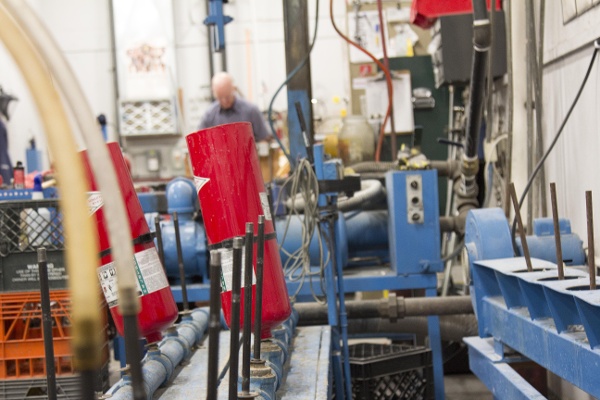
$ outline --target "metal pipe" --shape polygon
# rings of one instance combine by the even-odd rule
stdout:
[[[157,217],[155,217],[155,229],[159,258],[163,267],[166,273],[166,267],[164,257],[164,250],[162,238],[162,230],[160,224],[160,219],[157,215]]]
[[[543,156],[544,149],[543,138],[543,125],[542,121],[543,113],[542,87],[543,79],[542,73],[543,67],[543,53],[538,51],[537,38],[539,37],[541,49],[543,51],[543,21],[545,9],[545,1],[540,1],[540,11],[539,34],[536,32],[533,0],[527,0],[526,7],[531,8],[531,20],[527,24],[528,52],[531,52],[530,59],[532,62],[531,66],[534,96],[533,105],[535,112],[535,150],[536,164]],[[547,216],[546,193],[546,184],[545,171],[542,167],[536,178],[539,198],[537,199],[536,206],[541,208],[540,213],[536,213],[537,216]]]
[[[84,369],[80,371],[80,393],[81,399],[86,400],[95,400],[96,396],[94,388],[95,388],[95,383],[97,375],[97,371],[88,369]]]
[[[329,248],[331,258],[332,268],[337,277],[336,276],[338,294],[339,312],[340,325],[342,336],[342,345],[343,365],[345,392],[348,399],[352,398],[352,388],[349,356],[348,337],[348,321],[344,295],[345,295],[343,271],[343,267],[340,262],[336,246],[336,235],[335,220],[337,215],[333,214],[328,222],[329,238],[330,247]]]
[[[394,300],[387,299],[375,300],[347,301],[346,306],[349,319],[366,319],[375,317],[396,319],[401,318],[419,316],[448,315],[468,314],[473,313],[473,308],[470,296],[453,296],[443,298],[439,297],[435,298],[407,298],[399,297]],[[327,323],[327,307],[316,303],[297,303],[294,307],[298,312],[300,317],[299,321],[303,324],[310,323]]]
[[[377,0],[377,4],[382,47],[383,53],[383,63],[386,70],[390,71],[388,54],[387,53],[386,37],[385,32],[387,28],[383,19],[383,9],[382,0]],[[393,161],[398,159],[397,151],[397,140],[395,126],[394,106],[392,101],[390,109],[390,117],[391,137],[390,135],[391,143],[391,160]],[[393,79],[387,86],[388,96],[390,99],[394,99],[393,90]]]
[[[246,223],[244,266],[244,296],[243,307],[244,311],[243,324],[242,374],[242,395],[248,395],[250,388],[250,369],[251,337],[252,301],[252,288],[253,266],[254,226],[252,222]]]
[[[233,255],[232,278],[231,318],[230,335],[230,361],[229,384],[229,399],[236,399],[237,395],[239,352],[240,309],[241,274],[242,264],[242,257],[243,237],[235,237],[233,240]]]
[[[470,99],[468,107],[466,134],[465,156],[469,159],[477,157],[477,151],[484,99],[487,57],[489,53],[491,32],[490,27],[485,0],[473,0],[474,15],[473,26],[473,54],[470,87]]]
[[[190,354],[194,345],[200,342],[209,325],[209,312],[205,309],[196,309],[184,317],[176,329],[169,329],[164,338],[161,342],[150,347],[147,355],[143,362],[142,372],[144,380],[144,387],[151,399],[153,392],[172,377],[176,367]],[[128,378],[121,380],[111,387],[107,393],[111,400],[134,400],[131,382]]]
[[[206,24],[206,31],[207,37],[209,42],[207,48],[208,56],[209,70],[209,74],[208,81],[210,82],[214,75],[214,64],[213,53],[211,47],[211,26]],[[209,0],[205,0],[205,13],[207,17],[210,13],[209,8]],[[211,88],[209,88],[211,102],[215,100],[214,95]]]
[[[413,317],[403,319],[393,323],[386,319],[372,318],[351,320],[349,326],[349,334],[373,334],[382,333],[386,334],[393,333],[413,333],[424,336],[428,335],[428,322],[426,317]],[[440,334],[442,340],[456,341],[460,341],[467,336],[474,336],[478,335],[478,328],[477,321],[474,315],[455,315],[451,316],[443,316],[439,318],[440,322]]]
[[[513,101],[514,97],[512,56],[513,52],[512,47],[512,21],[511,23],[512,14],[511,10],[512,6],[512,0],[505,0],[504,5],[506,16],[505,20],[507,55],[507,73],[508,81],[507,96],[508,100],[507,111],[507,131],[508,135],[507,146],[508,160],[512,160],[513,128],[513,112],[514,106]],[[507,198],[505,195],[504,209],[508,220],[510,216],[510,206]],[[506,169],[505,182],[512,182],[512,168],[510,167]],[[505,192],[508,190],[505,186]]]
[[[219,336],[221,327],[220,318],[221,301],[220,300],[220,287],[219,285],[221,273],[221,255],[216,249],[210,252],[210,311],[208,361],[207,384],[207,400],[217,400],[218,388],[217,384],[218,372]]]
[[[47,382],[47,394],[48,400],[57,400],[56,381],[56,376],[54,360],[53,335],[52,330],[52,322],[49,287],[46,249],[43,247],[37,250],[41,300],[43,337],[44,345]]]
[[[586,208],[587,222],[588,244],[588,264],[590,284],[590,290],[596,290],[596,276],[595,257],[594,234],[593,218],[593,214],[592,191],[586,191]]]
[[[526,235],[522,220],[518,202],[515,189],[514,183],[511,183],[509,187],[511,199],[513,204],[518,225],[519,234],[521,238],[522,247],[523,249],[523,254],[525,258],[528,272],[532,272],[533,270],[530,257],[529,249],[527,243]]]
[[[141,359],[142,358],[140,349],[138,321],[137,315],[133,314],[134,315],[123,315],[124,331],[124,337],[127,365],[128,363],[131,376],[133,395],[134,400],[147,400],[142,370]]]
[[[189,311],[189,306],[187,292],[184,263],[183,262],[183,256],[181,244],[179,223],[178,214],[175,210],[173,213],[173,222],[175,233],[176,247],[177,251],[178,265],[181,284],[182,297],[184,312]]]
[[[556,190],[556,186],[554,182],[550,183],[551,199],[551,203],[553,219],[555,242],[558,277],[559,281],[564,279],[564,268],[562,252],[561,238],[559,224],[559,220],[557,206]]]
[[[254,335],[254,350],[253,352],[255,360],[260,360],[261,355],[262,306],[263,285],[264,259],[264,238],[265,219],[264,215],[259,215],[258,220],[257,246],[256,267],[256,280],[255,303]]]

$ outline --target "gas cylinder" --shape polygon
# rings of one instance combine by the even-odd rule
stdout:
[[[132,260],[132,268],[135,268],[141,305],[141,310],[138,316],[140,335],[146,338],[148,343],[157,342],[162,338],[161,332],[170,326],[176,319],[178,315],[178,310],[156,249],[140,203],[136,194],[130,174],[118,143],[113,142],[107,144],[111,159],[115,169],[120,190],[126,209],[130,226],[135,260]],[[110,246],[105,218],[110,218],[104,211],[102,196],[98,189],[89,161],[87,152],[83,150],[82,154],[86,176],[90,182],[91,192],[88,193],[88,204],[90,208],[90,214],[96,219],[98,232],[100,254],[101,260],[97,271],[100,284],[119,334],[123,335],[123,320],[118,310],[117,279],[115,268],[110,251]]]
[[[194,177],[194,181],[199,199],[209,245],[209,249],[220,249],[222,256],[221,298],[223,311],[227,324],[231,324],[232,238],[245,235],[245,223],[253,222],[255,236],[258,230],[257,221],[259,215],[265,215],[264,283],[262,313],[262,338],[271,337],[270,330],[288,318],[291,312],[291,308],[283,272],[267,194],[262,177],[251,124],[247,122],[230,124],[221,125],[189,134],[186,138]],[[253,284],[252,320],[254,322],[254,298],[256,286]],[[243,324],[243,288],[241,309],[240,324]],[[256,244],[254,244],[254,252],[253,269],[256,264]]]

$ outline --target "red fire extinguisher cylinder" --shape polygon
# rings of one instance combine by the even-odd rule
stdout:
[[[118,143],[107,143],[110,156],[117,175],[120,190],[126,209],[130,226],[135,260],[131,261],[136,273],[141,306],[138,317],[140,333],[150,343],[159,341],[162,337],[161,332],[167,328],[177,319],[178,310],[157,252],[139,200],[135,191],[128,168]],[[100,193],[89,162],[87,151],[81,152],[87,177],[90,182],[91,191],[88,195],[88,203],[91,216],[96,219],[98,232],[101,261],[97,272],[102,290],[119,334],[124,335],[123,319],[118,310],[117,279],[115,268],[110,251],[110,246],[105,219],[112,217],[106,214],[103,206],[104,202]]]
[[[288,318],[292,313],[282,267],[267,195],[262,177],[251,124],[247,122],[242,122],[217,126],[190,134],[186,137],[193,173],[210,249],[220,251],[222,268],[221,285],[222,308],[227,324],[231,325],[232,238],[245,235],[245,223],[250,222],[254,223],[254,235],[256,239],[259,215],[265,215],[265,238],[263,284],[263,296],[261,337],[271,337],[270,330]],[[254,302],[256,286],[256,280],[254,271],[252,290],[252,321],[254,322]],[[253,252],[253,269],[256,269],[256,246]],[[243,324],[244,305],[242,300],[241,324]]]

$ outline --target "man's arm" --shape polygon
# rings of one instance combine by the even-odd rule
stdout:
[[[268,140],[272,136],[270,131],[258,107],[254,106],[253,105],[251,115],[251,121],[255,137],[256,142],[264,140]]]

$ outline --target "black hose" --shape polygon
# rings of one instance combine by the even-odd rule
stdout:
[[[600,39],[596,39],[594,42],[594,51],[584,78],[576,95],[556,134],[549,147],[546,151],[543,156],[538,162],[527,182],[519,201],[518,207],[521,208],[525,198],[537,174],[540,170],[563,132],[567,122],[569,119],[585,87],[592,70],[600,45]],[[519,254],[515,240],[516,224],[516,218],[514,218],[511,231],[513,242],[513,248],[516,254]]]

